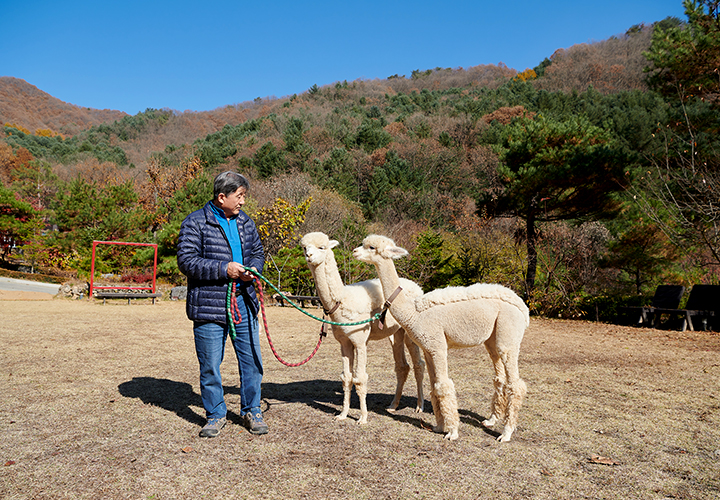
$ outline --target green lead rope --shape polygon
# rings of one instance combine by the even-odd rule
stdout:
[[[243,266],[244,269],[254,275],[257,279],[261,280],[273,289],[273,290],[285,298],[284,299],[295,308],[304,314],[320,322],[332,325],[341,326],[352,326],[365,324],[377,320],[381,319],[381,313],[377,313],[368,319],[355,322],[349,322],[345,323],[335,322],[316,316],[304,310],[292,301],[286,298],[282,292],[258,272],[250,268]],[[226,310],[229,318],[230,334],[231,338],[235,339],[236,334],[235,327],[235,321],[233,315],[232,299],[235,288],[235,282],[231,282],[227,287],[226,304]]]

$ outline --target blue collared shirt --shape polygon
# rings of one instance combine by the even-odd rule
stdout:
[[[211,201],[210,205],[215,215],[217,220],[224,232],[230,245],[234,261],[243,264],[242,245],[237,224],[237,215],[228,220],[225,213],[213,203]]]

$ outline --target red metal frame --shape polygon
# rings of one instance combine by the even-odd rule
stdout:
[[[154,294],[156,290],[157,256],[158,248],[158,244],[126,242],[110,241],[93,241],[92,248],[92,253],[89,294],[88,299],[93,298],[93,289],[115,289],[138,290],[151,290]],[[100,244],[116,245],[137,246],[150,246],[154,248],[154,261],[152,287],[140,287],[118,286],[94,286],[94,276],[96,253],[96,247]]]

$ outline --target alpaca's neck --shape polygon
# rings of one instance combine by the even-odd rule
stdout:
[[[331,310],[342,297],[342,292],[344,285],[340,276],[334,256],[330,254],[325,262],[311,269],[314,279],[318,296],[323,304],[325,310]]]
[[[387,300],[395,292],[400,285],[400,281],[393,261],[389,259],[385,259],[375,266],[383,291],[384,296]],[[397,321],[404,327],[412,324],[417,313],[413,300],[409,299],[406,292],[402,292],[393,300],[390,306],[390,311]]]

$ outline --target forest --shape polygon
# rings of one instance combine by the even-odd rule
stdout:
[[[658,284],[718,283],[720,259],[720,33],[719,0],[683,0],[687,19],[669,18],[651,25],[635,25],[617,37],[558,50],[530,70],[518,71],[500,64],[460,68],[434,68],[381,79],[333,82],[293,96],[261,98],[207,112],[183,112],[152,108],[133,116],[110,111],[64,115],[44,110],[40,97],[34,115],[15,113],[0,131],[0,268],[25,270],[81,281],[89,280],[91,247],[94,240],[158,243],[158,279],[173,285],[185,283],[174,255],[181,220],[212,198],[212,178],[221,171],[236,170],[249,178],[251,189],[245,210],[257,223],[268,258],[264,275],[286,293],[314,295],[314,285],[297,242],[304,233],[321,230],[341,243],[335,250],[346,283],[373,277],[373,269],[352,259],[351,252],[368,233],[385,234],[410,251],[410,257],[397,262],[399,273],[426,289],[483,282],[503,283],[524,297],[534,315],[609,321],[620,306],[647,303]],[[135,283],[144,283],[152,272],[152,249],[109,246],[101,250],[95,273]],[[0,92],[19,92],[18,80],[2,78]]]

